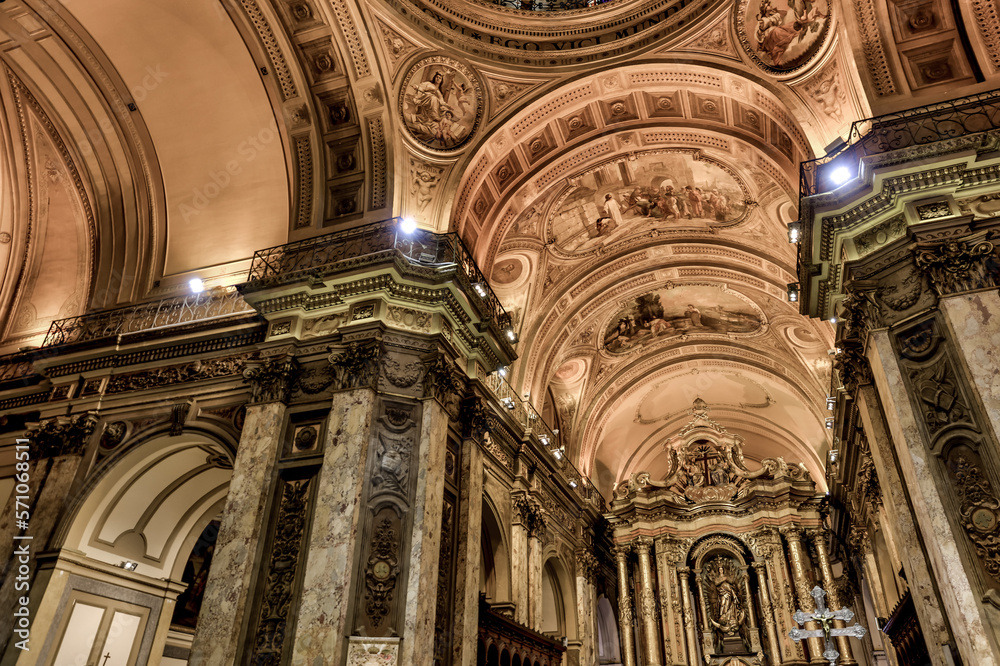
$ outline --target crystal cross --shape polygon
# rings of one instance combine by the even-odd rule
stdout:
[[[840,654],[834,647],[831,638],[838,636],[852,636],[859,639],[866,635],[866,629],[858,624],[850,627],[840,628],[831,627],[833,620],[841,620],[846,623],[851,621],[854,617],[854,613],[846,608],[836,611],[829,610],[825,604],[826,592],[817,585],[811,592],[816,608],[815,612],[809,613],[798,610],[793,614],[793,618],[799,625],[803,625],[807,622],[814,621],[821,625],[821,629],[807,630],[797,628],[790,630],[789,635],[792,640],[797,642],[807,638],[824,638],[824,647],[823,658],[829,661],[829,666],[836,666],[837,660]]]

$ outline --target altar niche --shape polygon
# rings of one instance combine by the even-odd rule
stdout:
[[[694,574],[696,605],[704,653],[713,657],[741,655],[753,658],[762,651],[760,632],[760,613],[752,591],[758,587],[755,579],[751,585],[752,570],[748,562],[752,562],[752,556],[747,555],[744,547],[738,540],[722,535],[710,535],[694,546],[689,557],[689,566]]]
[[[697,398],[690,409],[691,420],[663,442],[664,474],[658,479],[643,471],[632,472],[617,484],[614,499],[606,516],[613,532],[622,614],[635,617],[633,634],[622,633],[622,663],[626,666],[804,666],[818,660],[823,654],[823,642],[812,638],[804,644],[792,641],[787,632],[796,625],[792,615],[797,604],[807,604],[809,592],[817,583],[837,595],[828,536],[823,525],[824,498],[802,465],[768,457],[757,463],[744,459],[743,438],[711,417],[709,405]],[[844,664],[855,663],[845,649]],[[850,605],[837,600],[832,607]]]

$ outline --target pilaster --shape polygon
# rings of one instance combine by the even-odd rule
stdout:
[[[644,663],[650,666],[660,666],[659,631],[659,623],[650,554],[653,543],[648,537],[640,537],[635,540],[633,545],[637,554],[639,566],[640,604],[642,619],[645,658]]]
[[[208,578],[200,616],[189,659],[191,666],[227,666],[236,662],[244,645],[241,635],[253,607],[254,578],[264,545],[271,487],[275,476],[281,437],[290,389],[296,369],[290,358],[248,364],[243,377],[250,386],[251,396],[235,460],[211,570]]]

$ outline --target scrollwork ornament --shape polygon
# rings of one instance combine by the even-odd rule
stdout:
[[[996,581],[1000,582],[1000,504],[989,483],[980,467],[962,453],[953,457],[950,466],[955,478],[960,499],[959,519],[982,561],[985,569]]]
[[[98,418],[95,412],[87,412],[67,417],[56,417],[43,420],[27,431],[25,436],[34,446],[38,458],[53,458],[65,455],[82,455],[90,437],[98,425]]]
[[[485,434],[489,432],[489,411],[483,399],[477,396],[473,396],[462,403],[459,415],[459,420],[462,427],[463,436],[482,441]]]
[[[244,383],[249,385],[251,391],[250,404],[258,404],[272,402],[282,402],[286,403],[290,400],[291,390],[301,371],[295,358],[267,359],[262,362],[247,362],[242,374]]]
[[[996,286],[998,274],[998,267],[995,260],[993,243],[986,241],[970,242],[950,240],[944,243],[915,251],[915,260],[918,268],[927,273],[936,292],[941,296],[983,287]]]
[[[382,354],[381,344],[376,340],[365,343],[351,342],[342,352],[331,354],[329,361],[334,371],[335,376],[333,385],[336,390],[341,390],[366,387],[375,388],[379,370],[379,361]]]
[[[834,358],[834,368],[838,373],[842,384],[849,393],[855,394],[859,386],[871,384],[873,377],[870,365],[864,351],[864,346],[860,339],[854,338],[849,338],[841,341],[838,346],[838,352]]]
[[[599,561],[593,553],[586,549],[581,549],[576,552],[576,557],[577,575],[584,578],[591,584],[595,583],[600,567]]]
[[[365,569],[366,599],[365,611],[373,626],[378,627],[389,612],[389,605],[393,598],[399,570],[397,551],[398,547],[397,533],[389,518],[384,518],[377,526],[373,536],[371,552],[368,558]]]
[[[515,524],[520,524],[526,529],[529,537],[541,538],[546,526],[546,521],[544,516],[544,512],[540,504],[524,496],[515,496],[512,500],[511,504],[515,521]]]
[[[436,352],[423,360],[424,372],[424,379],[423,388],[425,396],[434,398],[451,411],[465,391],[465,383],[461,373],[453,362],[444,353]]]

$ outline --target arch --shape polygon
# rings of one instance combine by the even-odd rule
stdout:
[[[544,634],[557,639],[564,637],[574,641],[578,634],[574,579],[570,576],[567,568],[559,557],[554,555],[545,560],[542,570],[542,595],[540,631]]]
[[[200,433],[186,433],[178,437],[157,436],[124,451],[106,464],[95,477],[63,527],[62,547],[81,551],[89,558],[117,566],[124,558],[139,563],[138,572],[155,578],[179,578],[195,542],[206,526],[219,512],[226,497],[232,472],[228,465],[228,451],[221,442]]]
[[[602,594],[598,599],[596,613],[597,637],[597,652],[600,663],[616,663],[621,661],[620,640],[616,615],[608,598]]]
[[[501,527],[502,523],[493,501],[484,492],[482,504],[480,592],[486,594],[487,601],[492,604],[509,602],[511,598],[510,563],[509,550],[505,536],[508,532]]]

